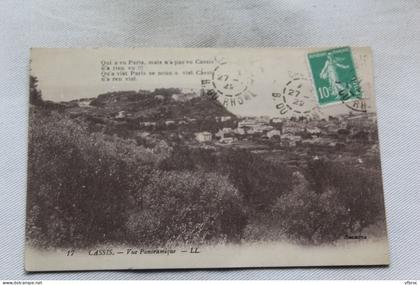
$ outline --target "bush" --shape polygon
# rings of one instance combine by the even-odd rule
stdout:
[[[116,137],[108,138],[101,134],[90,134],[86,132],[84,127],[57,113],[46,114],[42,112],[32,112],[32,123],[30,127],[28,197],[28,211],[27,236],[29,240],[39,246],[65,247],[74,246],[86,246],[106,242],[118,241],[122,239],[125,233],[126,207],[129,203],[130,191],[144,181],[150,166],[160,158],[145,149],[136,145],[134,141],[122,140]]]
[[[167,243],[202,243],[213,240],[235,240],[239,238],[246,223],[245,214],[242,209],[242,204],[237,191],[228,181],[225,177],[212,173],[197,172],[155,171],[144,190],[139,190],[136,195],[137,207],[130,215],[127,225],[130,234],[133,238],[132,242],[161,245]]]
[[[228,175],[229,179],[232,183],[239,191],[244,198],[245,203],[249,208],[258,212],[263,212],[270,211],[271,207],[278,197],[291,190],[291,173],[289,169],[280,162],[276,162],[268,160],[244,150],[230,150],[221,155],[220,169]]]
[[[277,240],[283,235],[303,243],[318,243],[335,241],[344,235],[358,233],[381,220],[384,214],[381,179],[379,161],[374,156],[367,162],[350,163],[351,159],[340,162],[320,160],[309,161],[307,167],[293,173],[283,162],[244,150],[227,149],[218,151],[197,149],[176,145],[170,146],[163,140],[154,139],[145,147],[129,137],[124,138],[94,132],[83,119],[71,119],[44,104],[31,107],[28,180],[27,237],[32,244],[42,247],[84,247],[108,243],[125,243],[151,245],[161,245],[169,243],[208,243],[224,241],[239,241],[245,235],[251,240],[270,239]]]
[[[161,244],[180,241],[199,242],[216,240],[234,240],[240,237],[247,220],[242,209],[242,202],[237,191],[224,176],[195,170],[187,171],[161,171],[156,169],[168,157],[168,146],[162,143],[149,150],[137,145],[136,141],[97,133],[87,133],[87,127],[82,122],[78,123],[61,114],[32,108],[31,115],[29,154],[28,206],[27,238],[29,242],[38,247],[86,247],[108,243]]]
[[[345,233],[346,227],[345,219],[346,209],[337,203],[337,193],[332,190],[328,190],[321,195],[305,187],[298,186],[296,189],[278,199],[272,210],[274,215],[278,218],[281,229],[291,240],[306,244],[318,244],[324,242],[328,242],[335,241]]]
[[[353,232],[362,230],[368,226],[377,222],[379,218],[384,217],[384,204],[382,188],[382,183],[379,160],[373,165],[366,167],[367,163],[335,162],[318,160],[310,163],[308,167],[307,176],[311,182],[311,187],[315,192],[320,193],[333,189],[338,197],[341,206],[347,210],[346,221],[348,231]]]
[[[381,220],[384,216],[384,206],[381,189],[381,182],[380,171],[338,163],[319,160],[310,163],[306,172],[307,179],[299,172],[294,172],[293,187],[292,191],[280,197],[272,208],[273,215],[279,219],[279,226],[289,238],[305,243],[315,244],[334,241],[346,235],[360,234],[365,229]]]

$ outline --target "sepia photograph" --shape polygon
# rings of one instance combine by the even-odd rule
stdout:
[[[270,267],[376,265],[389,265],[388,247],[373,78],[372,54],[370,48],[354,47],[332,48],[194,49],[31,49],[27,201],[25,267],[27,271],[123,269]]]

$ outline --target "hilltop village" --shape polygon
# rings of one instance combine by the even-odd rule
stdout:
[[[82,99],[64,103],[67,111],[74,117],[82,117],[89,122],[91,129],[96,132],[101,132],[126,138],[133,138],[143,145],[169,147],[181,145],[191,148],[198,148],[216,150],[224,148],[245,149],[255,153],[277,155],[286,153],[282,150],[296,150],[289,153],[287,160],[292,155],[300,154],[316,159],[323,156],[344,157],[347,151],[352,154],[368,155],[378,153],[378,136],[376,126],[376,113],[351,113],[339,116],[331,116],[327,118],[299,117],[284,118],[263,116],[259,117],[239,117],[229,112],[219,104],[190,90],[170,89],[158,89],[154,91],[120,92],[103,94],[94,99]]]
[[[357,234],[372,225],[378,228],[374,232],[381,236],[384,227],[382,189],[376,118],[374,113],[350,113],[340,116],[314,117],[240,117],[230,112],[218,101],[190,90],[170,88],[152,90],[109,92],[96,97],[57,103],[39,99],[31,105],[29,161],[29,211],[35,219],[28,221],[28,232],[32,241],[42,245],[56,245],[65,248],[77,241],[81,246],[90,247],[94,244],[111,244],[115,241],[131,244],[159,245],[191,239],[195,244],[207,244],[263,240],[272,241],[294,240],[306,245],[315,243],[340,241],[348,235]]]

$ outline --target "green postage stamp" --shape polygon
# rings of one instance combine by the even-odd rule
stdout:
[[[307,57],[316,93],[317,100],[320,106],[335,104],[362,98],[362,92],[360,86],[360,82],[357,77],[350,47],[344,47],[342,48],[336,48],[317,52],[309,53]]]

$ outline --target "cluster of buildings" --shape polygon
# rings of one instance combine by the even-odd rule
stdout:
[[[353,114],[314,120],[305,118],[295,119],[287,119],[263,117],[250,117],[242,118],[238,120],[235,128],[229,127],[224,127],[213,133],[207,131],[195,133],[195,140],[201,143],[217,142],[223,144],[231,144],[236,141],[247,140],[251,139],[276,141],[282,146],[292,147],[300,144],[307,145],[336,146],[338,142],[347,142],[351,140],[375,140],[376,120],[376,115],[364,113],[359,115],[351,115]]]
[[[188,101],[199,96],[194,92],[190,92],[186,93],[172,94],[171,99],[175,101],[184,102]]]

